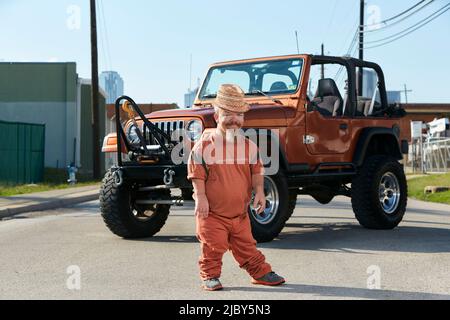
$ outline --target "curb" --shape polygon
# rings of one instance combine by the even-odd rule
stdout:
[[[54,209],[64,207],[75,204],[85,202],[91,201],[95,200],[99,198],[99,191],[94,191],[93,193],[62,199],[55,200],[32,204],[20,206],[15,208],[0,209],[0,219],[14,216],[19,214],[24,213]]]

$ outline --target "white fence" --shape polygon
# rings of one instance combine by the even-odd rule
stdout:
[[[450,138],[442,138],[437,140],[423,143],[423,149],[425,172],[450,172]]]
[[[440,173],[450,172],[450,138],[436,138],[428,142],[421,142],[420,139],[415,139],[410,146],[408,160],[409,158],[409,165],[412,169],[412,172],[431,173],[435,172]]]

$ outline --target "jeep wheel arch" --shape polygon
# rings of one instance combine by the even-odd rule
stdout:
[[[403,158],[397,136],[395,135],[394,130],[390,128],[375,127],[373,128],[363,128],[354,152],[353,162],[357,167],[361,167],[367,158],[374,155],[383,155],[390,156],[398,160]]]

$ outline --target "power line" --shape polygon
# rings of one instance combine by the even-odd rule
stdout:
[[[407,13],[415,8],[427,0],[422,0],[420,1],[411,7],[396,15],[388,19],[384,20],[379,23],[367,25],[362,26],[365,27],[363,28],[374,26],[376,25],[385,24],[385,23],[395,19]]]
[[[364,25],[364,27],[376,26],[381,24],[385,24],[387,22],[395,19],[407,13],[426,1],[428,0],[422,0],[417,3],[411,7],[396,15],[388,19],[384,20],[379,23],[373,24]],[[354,34],[353,33],[354,36],[347,51],[345,55],[349,55],[352,50],[354,43],[355,39],[360,31],[360,25],[358,24],[355,28],[356,30]],[[422,7],[415,11],[411,14],[407,16],[408,17],[418,12],[431,3],[435,1],[436,0],[429,0],[431,1],[427,3]],[[367,31],[362,31],[364,32],[368,32],[373,30],[365,30]],[[398,22],[393,23],[389,25],[389,26],[393,25]],[[406,18],[405,16],[401,21],[405,19]],[[348,35],[347,38],[348,40]]]
[[[412,16],[426,8],[429,5],[435,1],[436,0],[431,0],[431,1],[425,4],[421,7],[411,13],[399,20],[392,23],[379,28],[370,29],[362,31],[365,33],[375,32],[377,31],[384,30],[393,26],[396,25]],[[373,24],[373,26],[379,26],[382,24],[380,23],[376,24]]]
[[[355,32],[352,40],[347,51],[344,55],[345,56],[352,56],[356,53],[355,51],[358,47],[357,45],[355,48],[355,44],[356,45],[359,33],[359,27],[356,27],[356,31]],[[336,74],[334,78],[334,79],[338,79],[338,77],[340,77],[342,71],[344,67],[344,66],[341,65]]]
[[[102,23],[102,34],[101,32],[102,38],[101,36],[102,46],[104,51],[105,59],[106,69],[111,70],[112,66],[112,61],[110,53],[109,39],[108,34],[106,20],[104,12],[104,7],[103,2],[102,0],[98,0],[99,11],[100,11]]]
[[[109,58],[110,68],[114,67],[113,66],[113,62],[111,58],[111,53],[109,41],[109,37],[108,33],[107,22],[106,17],[104,13],[104,9],[103,0],[99,0],[101,1],[101,9],[103,20],[104,27],[106,39],[106,43],[108,58]]]
[[[345,36],[345,41],[343,41],[343,45],[341,47],[338,51],[338,52],[342,52],[344,49],[345,45],[348,41],[349,40],[351,35],[352,35],[352,31],[356,29],[357,31],[358,27],[356,24],[356,26],[351,28],[348,33],[346,37]],[[353,37],[355,34],[355,32],[353,32]]]
[[[391,40],[381,44],[369,47],[366,47],[366,49],[371,49],[383,46],[393,42],[402,38],[423,27],[439,17],[445,13],[450,10],[450,7],[449,7],[444,11],[442,12],[438,15],[429,20],[406,33],[395,38]],[[447,5],[448,7],[450,4],[450,3]]]
[[[102,28],[98,28],[97,26],[98,35],[100,39],[100,48],[102,48],[101,53],[104,60],[105,68],[107,68],[107,59],[105,46],[104,41],[103,31]],[[96,3],[96,12],[100,12],[100,5],[98,0]]]
[[[338,52],[339,52],[343,51],[344,47],[352,33],[352,30],[356,29],[357,31],[358,29],[358,22],[355,27],[349,30],[349,31],[346,36],[342,46],[339,50]],[[354,6],[350,1],[347,2],[351,4],[349,9],[344,16],[345,17],[350,16],[351,14],[354,10]]]
[[[329,30],[331,25],[333,21],[335,16],[335,12],[337,7],[338,0],[335,0],[334,5],[332,9],[332,11],[331,18],[328,20],[329,22],[326,29],[324,31],[327,35]],[[325,42],[326,39],[324,39],[324,35],[322,35],[322,42]]]
[[[346,71],[346,69],[345,67],[341,65],[337,73],[334,78],[336,82],[340,82],[339,83],[343,81],[346,74],[345,71],[343,74],[344,67]],[[351,53],[349,53],[350,56],[354,56],[358,50],[358,48],[356,45],[355,47]]]
[[[371,43],[374,41],[364,42],[364,40],[362,44],[360,40],[358,43],[358,35],[361,35],[367,32],[379,31],[379,30],[388,28],[401,22],[421,11],[436,0],[421,0],[412,6],[392,17],[384,20],[378,23],[365,25],[363,22],[358,25],[354,34],[353,38],[345,55],[346,56],[354,56],[358,49],[358,45],[367,43]],[[433,16],[446,7],[446,6],[437,11],[430,16],[416,24],[388,38],[389,39],[409,30],[414,27]],[[334,78],[339,83],[341,78],[344,74],[342,72],[345,67],[341,65]],[[383,24],[386,26],[373,30],[364,30],[365,28],[374,26],[378,26],[382,25]],[[392,21],[408,13],[409,14],[401,19],[390,24],[386,24],[390,21]],[[424,25],[422,25],[414,30],[410,31],[411,33]],[[375,41],[378,42],[383,41],[388,39],[383,39]],[[440,15],[434,18],[425,24],[430,22]],[[364,49],[369,49],[373,47],[368,47]],[[410,12],[415,9],[416,11]],[[408,33],[404,35],[405,37]],[[417,9],[415,8],[420,7]],[[443,14],[444,12],[440,13]]]
[[[372,41],[363,42],[366,44],[382,42],[393,38],[406,32],[420,24],[429,19],[433,16],[437,14],[441,11],[445,9],[450,6],[450,3],[447,3],[446,5],[433,13],[427,17],[421,20],[415,24],[395,34],[385,38]]]
[[[353,49],[357,42],[359,31],[359,27],[356,27],[356,30],[353,37],[351,42],[345,54],[343,55],[346,56],[351,55],[351,53]]]

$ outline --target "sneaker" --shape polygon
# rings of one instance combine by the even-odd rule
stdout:
[[[257,279],[252,278],[252,283],[255,284],[271,286],[276,286],[284,283],[285,281],[285,279],[274,272],[269,272],[262,277]]]
[[[212,279],[203,280],[202,288],[207,291],[214,291],[223,289],[222,285],[219,279],[217,278],[210,278]]]

